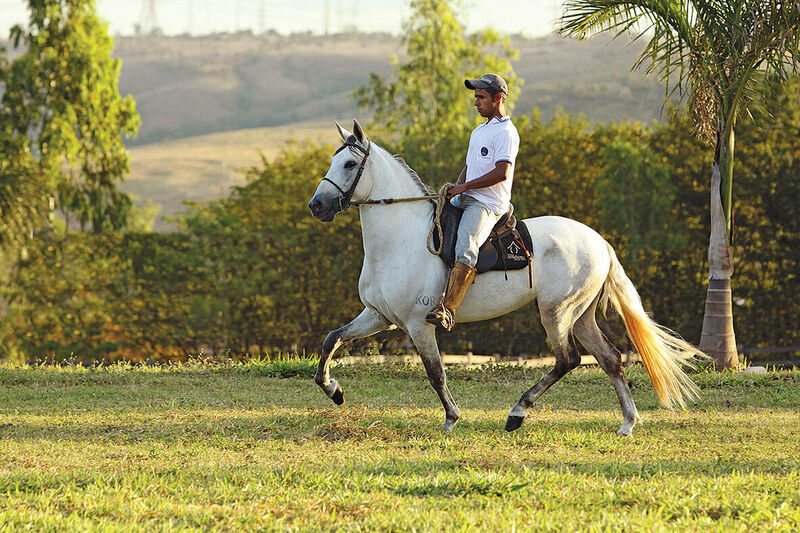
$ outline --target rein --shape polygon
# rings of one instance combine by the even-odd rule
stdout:
[[[432,195],[426,195],[418,197],[390,198],[350,202],[350,205],[389,205],[395,203],[418,201],[424,200],[435,201],[435,212],[426,243],[428,251],[433,255],[440,256],[444,240],[443,237],[443,230],[441,226],[441,214],[445,204],[448,200],[448,191],[454,184],[445,184],[440,190],[438,194]],[[439,239],[439,248],[435,247],[433,239],[434,231],[437,232]]]
[[[389,205],[395,203],[418,201],[425,200],[434,201],[435,207],[435,212],[426,243],[428,251],[433,255],[440,256],[444,240],[443,237],[443,230],[441,226],[441,216],[444,205],[448,200],[448,191],[454,184],[445,184],[440,190],[438,194],[432,195],[426,195],[418,197],[388,198],[373,200],[367,200],[351,202],[350,205]],[[435,230],[439,238],[439,247],[435,248],[433,237]]]
[[[387,205],[395,203],[416,201],[425,200],[435,200],[439,197],[438,193],[437,195],[426,195],[418,197],[392,198],[388,198],[373,200],[369,199],[367,200],[350,202],[350,205],[360,206],[361,205]]]

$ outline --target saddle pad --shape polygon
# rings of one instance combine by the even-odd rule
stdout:
[[[491,238],[482,245],[479,251],[479,256],[476,268],[478,274],[494,270],[516,270],[528,267],[528,262],[525,252],[515,239],[514,232],[508,232],[499,238]],[[448,267],[452,268],[455,262],[455,249],[458,225],[463,212],[448,202],[443,207],[441,218],[441,223],[443,234],[443,242],[442,251],[440,256]],[[532,253],[532,242],[527,226],[517,221],[515,228],[518,232],[527,250]],[[439,248],[438,232],[434,231],[433,235],[434,247]]]

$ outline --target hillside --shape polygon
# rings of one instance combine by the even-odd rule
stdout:
[[[286,140],[337,140],[331,121],[360,115],[349,95],[368,80],[371,72],[386,76],[392,72],[391,56],[402,55],[400,38],[384,34],[298,35],[253,35],[244,33],[192,37],[115,37],[115,54],[122,59],[120,93],[134,96],[142,121],[138,138],[129,140],[133,170],[121,189],[162,206],[155,228],[162,231],[175,226],[160,219],[175,214],[185,200],[200,201],[225,195],[232,185],[242,183],[241,169],[260,163],[260,153],[272,158]],[[642,47],[639,42],[629,46],[621,39],[597,38],[582,42],[551,36],[537,39],[513,38],[521,57],[513,62],[516,73],[525,82],[515,108],[516,115],[527,114],[536,106],[546,121],[560,108],[571,114],[583,114],[593,121],[651,121],[659,116],[664,90],[656,78],[629,70]],[[20,52],[9,47],[9,58]]]
[[[149,201],[161,206],[153,230],[166,231],[176,226],[166,221],[162,217],[170,217],[183,208],[183,201],[202,201],[227,195],[231,186],[243,184],[245,180],[242,170],[261,163],[261,155],[271,160],[288,141],[310,141],[334,143],[338,137],[332,122],[318,121],[292,125],[249,129],[209,134],[132,147],[130,151],[131,159],[131,173],[119,189],[135,195],[137,205]]]
[[[122,37],[116,39],[116,53],[123,61],[120,82],[120,93],[134,95],[142,121],[139,137],[130,144],[136,145],[215,132],[274,126],[353,115],[356,107],[348,98],[349,93],[368,79],[370,72],[388,73],[392,69],[388,58],[399,50],[397,38],[374,35],[316,37],[309,35],[281,36],[238,34],[201,37]]]
[[[349,94],[367,81],[371,72],[386,76],[392,71],[390,56],[402,53],[398,37],[378,34],[353,34],[328,36],[296,35],[290,36],[237,34],[200,37],[117,37],[115,52],[123,61],[120,83],[121,94],[133,94],[142,118],[140,134],[130,145],[136,145],[214,132],[281,125],[358,115]],[[546,120],[561,106],[569,114],[582,113],[594,121],[650,121],[658,116],[664,92],[656,79],[628,70],[641,49],[641,43],[629,46],[621,39],[598,38],[582,42],[551,36],[532,40],[519,37],[512,39],[521,56],[513,63],[517,75],[525,81],[516,108],[517,112],[526,114],[537,106]]]

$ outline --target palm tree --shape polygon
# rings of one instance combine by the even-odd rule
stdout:
[[[645,64],[648,72],[657,72],[665,82],[667,98],[678,91],[681,96],[687,95],[696,126],[696,133],[710,141],[715,150],[711,173],[711,231],[709,249],[709,281],[700,348],[714,358],[718,369],[739,365],[733,326],[730,280],[733,270],[731,247],[733,231],[732,220],[732,192],[735,133],[737,119],[759,107],[763,100],[766,79],[772,75],[783,81],[797,72],[800,17],[800,2],[772,0],[566,0],[559,33],[581,39],[605,31],[614,32],[617,36],[636,30],[635,38],[649,39],[645,49],[632,68]]]

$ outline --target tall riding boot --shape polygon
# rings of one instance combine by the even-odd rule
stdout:
[[[428,314],[425,318],[428,322],[444,329],[451,332],[455,322],[455,313],[461,304],[470,286],[473,282],[476,276],[476,269],[462,262],[457,261],[451,270],[447,279],[443,295],[440,298],[436,305]]]

